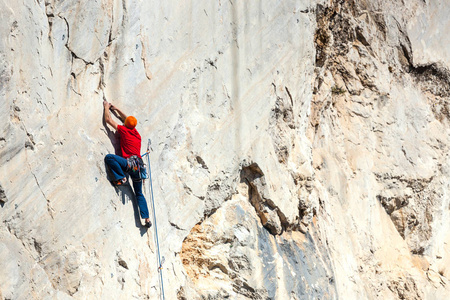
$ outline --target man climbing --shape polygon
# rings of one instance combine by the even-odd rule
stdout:
[[[119,109],[107,101],[103,101],[105,122],[117,130],[120,136],[120,142],[121,156],[110,154],[106,155],[105,160],[106,163],[112,171],[114,178],[113,184],[119,186],[127,182],[126,175],[128,172],[133,182],[133,186],[140,212],[141,218],[145,220],[145,226],[150,227],[151,223],[149,217],[147,202],[142,192],[142,181],[139,172],[139,166],[143,165],[142,159],[140,154],[141,146],[141,137],[135,127],[137,123],[136,117],[126,115]],[[116,112],[124,125],[118,125],[111,117],[110,110]]]

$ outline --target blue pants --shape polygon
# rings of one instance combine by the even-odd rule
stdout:
[[[140,179],[139,172],[135,171],[133,172],[129,172],[130,177],[132,178],[134,190],[139,208],[141,217],[143,219],[149,218],[148,206],[145,198],[142,192],[142,180]],[[124,179],[128,165],[126,159],[120,156],[111,154],[107,154],[105,158],[105,162],[110,168],[113,174],[115,180]]]

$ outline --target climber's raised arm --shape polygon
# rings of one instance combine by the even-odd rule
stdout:
[[[112,118],[111,114],[110,113],[110,109],[112,105],[108,102],[107,101],[103,101],[104,109],[104,116],[105,122],[111,126],[116,130],[118,125]]]
[[[119,115],[122,122],[125,122],[125,120],[127,117],[127,115],[122,111],[118,108],[112,104],[109,105],[111,105],[110,108],[111,110],[116,111]]]

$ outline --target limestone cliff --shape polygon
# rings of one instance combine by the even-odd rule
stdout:
[[[0,131],[0,299],[158,299],[161,295],[154,230],[142,227],[131,189],[110,186],[103,158],[117,148],[117,136],[103,123],[103,99],[113,103],[137,118],[145,152],[147,138],[152,140],[151,160],[160,249],[165,261],[162,268],[166,299],[450,299],[450,158],[450,70],[450,4],[443,0],[349,0],[251,1],[21,0],[0,2],[0,116],[4,121]],[[146,196],[151,201],[147,181]]]

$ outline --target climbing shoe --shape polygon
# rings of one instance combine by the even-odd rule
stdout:
[[[123,178],[116,181],[113,181],[113,184],[116,186],[121,186],[125,184],[127,180],[125,179],[127,178]]]
[[[150,228],[152,225],[151,221],[147,221],[149,222],[145,222],[145,227]]]

